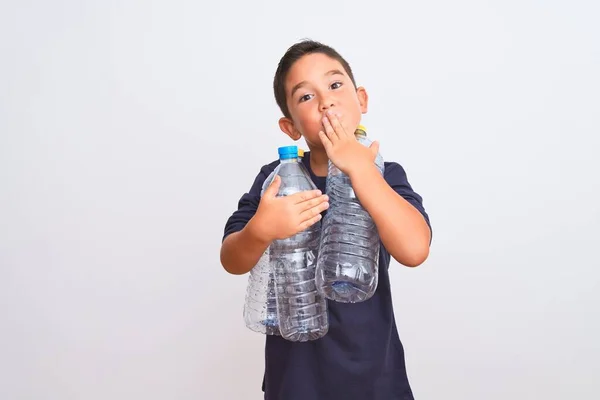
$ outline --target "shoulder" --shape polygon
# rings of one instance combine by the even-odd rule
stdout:
[[[279,160],[276,160],[262,166],[260,172],[264,174],[265,173],[268,175],[275,170],[275,169],[280,162]]]
[[[384,178],[389,185],[393,187],[398,191],[412,191],[411,183],[410,185],[405,168],[397,162],[390,161],[384,163]]]
[[[251,194],[260,195],[261,190],[264,182],[275,169],[279,163],[279,159],[268,164],[263,165],[260,169],[257,175],[250,191]]]
[[[268,164],[263,165],[260,169],[256,178],[258,179],[262,179],[263,182],[275,169],[279,164],[279,160],[274,160],[276,161],[271,162]]]
[[[274,161],[261,167],[259,172],[256,177],[253,184],[248,192],[244,193],[238,202],[238,207],[229,218],[226,223],[223,240],[231,233],[241,230],[254,215],[258,207],[260,201],[261,191],[263,183],[277,166],[278,161]]]
[[[392,171],[403,170],[403,168],[398,162],[392,161],[386,161],[385,163],[384,161],[385,171],[387,173],[389,172],[387,171]]]
[[[390,161],[392,162],[384,162],[384,178],[389,182],[407,181],[407,175],[405,169],[397,162]]]
[[[429,217],[423,205],[423,199],[421,195],[414,191],[413,187],[409,182],[405,169],[397,162],[385,162],[384,180],[401,196],[419,210],[426,220],[431,229]]]
[[[405,169],[397,162],[385,162],[384,180],[399,194],[418,208],[422,208],[422,197],[414,191],[412,186],[409,182]]]

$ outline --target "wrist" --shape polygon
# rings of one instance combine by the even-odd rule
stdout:
[[[363,179],[372,179],[377,175],[381,175],[377,167],[373,162],[371,162],[364,164],[358,164],[354,166],[351,170],[349,170],[347,174],[353,183],[356,181]]]
[[[258,215],[255,215],[246,225],[245,229],[251,238],[256,242],[262,245],[268,246],[272,241],[269,236],[267,232],[263,229],[264,224],[262,224]]]

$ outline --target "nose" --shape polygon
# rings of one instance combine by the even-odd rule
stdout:
[[[321,112],[324,112],[335,106],[334,102],[332,98],[328,96],[324,96],[321,100],[319,107]]]

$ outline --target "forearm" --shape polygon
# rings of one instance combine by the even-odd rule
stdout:
[[[373,164],[372,168],[362,169],[357,173],[350,176],[354,190],[361,203],[373,219],[377,227],[382,242],[392,257],[402,264],[413,267],[422,264],[428,256],[431,232],[422,214],[412,205],[390,187]]]
[[[220,257],[221,263],[226,271],[232,274],[240,275],[249,272],[256,264],[269,245],[269,243],[262,240],[257,236],[253,230],[253,222],[252,218],[245,227],[240,231],[230,234],[223,242],[221,248]]]

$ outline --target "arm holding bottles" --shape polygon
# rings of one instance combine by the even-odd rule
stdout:
[[[265,190],[255,215],[250,220],[243,229],[228,236],[222,243],[220,256],[222,265],[227,272],[238,275],[247,273],[253,268],[272,241],[280,239],[286,239],[304,230],[313,225],[321,219],[321,212],[328,208],[328,197],[317,190],[301,192],[290,196],[277,197],[281,181],[280,176],[275,176],[270,186]]]
[[[429,227],[422,214],[411,204],[390,187],[375,165],[374,161],[379,149],[379,143],[375,142],[368,148],[359,143],[356,139],[353,132],[347,132],[342,126],[337,116],[331,114],[322,120],[326,132],[320,132],[320,137],[329,158],[340,170],[349,176],[354,190],[362,205],[371,216],[377,227],[382,243],[394,259],[405,266],[414,267],[423,263],[428,258],[431,232]]]

